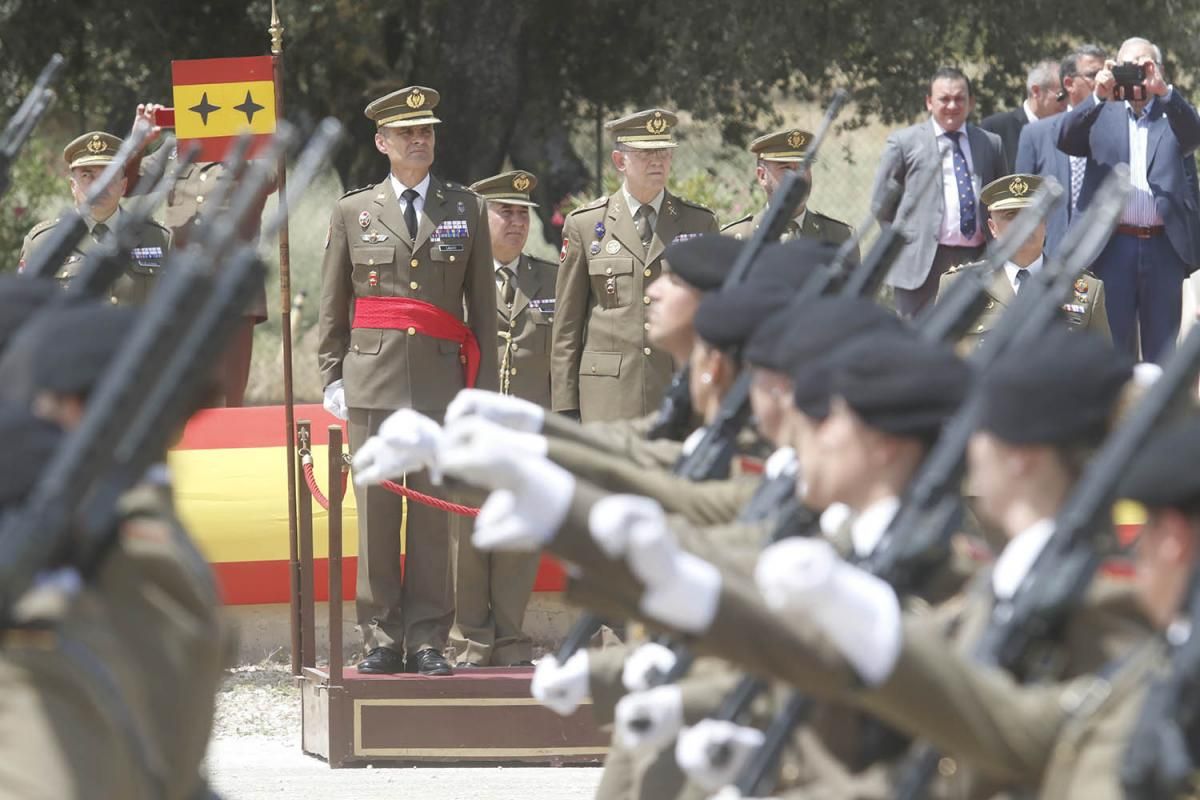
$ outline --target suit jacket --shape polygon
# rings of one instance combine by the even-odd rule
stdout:
[[[1014,172],[1055,178],[1066,192],[1064,199],[1053,208],[1047,218],[1046,240],[1045,249],[1053,254],[1073,219],[1070,197],[1071,173],[1069,156],[1058,148],[1057,142],[1066,114],[1058,114],[1033,122],[1023,128],[1017,150]]]
[[[670,356],[651,345],[646,337],[646,288],[660,273],[662,252],[674,240],[717,231],[717,221],[711,211],[667,192],[662,202],[649,248],[644,248],[621,190],[573,211],[565,221],[556,289],[557,307],[554,322],[551,378],[553,411],[579,410],[584,422],[640,417],[656,409],[674,372]]]
[[[1180,259],[1194,271],[1200,264],[1200,197],[1197,186],[1194,152],[1200,144],[1200,114],[1175,88],[1167,99],[1156,98],[1151,107],[1147,149],[1147,177],[1154,194],[1158,212],[1163,220],[1168,238]],[[1116,164],[1129,163],[1130,157],[1127,107],[1123,103],[1111,102],[1097,103],[1094,95],[1066,114],[1058,139],[1058,147],[1066,154],[1087,157],[1089,161],[1078,203],[1080,211],[1087,207],[1099,186]]]
[[[932,266],[938,245],[938,235],[945,210],[941,182],[941,155],[930,119],[891,134],[887,140],[872,190],[872,210],[881,221],[899,224],[909,243],[902,248],[888,276],[888,284],[903,289],[916,289],[924,283]],[[1000,138],[969,123],[966,128],[974,170],[983,186],[1008,172]],[[884,200],[891,180],[902,186],[898,202],[885,206]],[[918,197],[918,191],[930,179],[933,184],[926,197]],[[985,215],[981,207],[977,217],[982,225]]]
[[[498,357],[501,371],[500,382],[502,392],[516,396],[548,408],[550,403],[550,356],[551,332],[555,303],[554,293],[556,265],[522,254],[518,262],[513,304],[507,308],[497,282]]]
[[[1017,157],[1018,145],[1022,130],[1029,122],[1028,117],[1022,104],[1014,109],[993,114],[983,119],[980,124],[982,129],[993,133],[1000,137],[1003,147],[1007,171],[1012,172]]]
[[[338,201],[333,212],[322,267],[318,361],[324,385],[343,378],[347,404],[352,408],[387,410],[408,407],[440,414],[466,381],[457,343],[417,334],[415,329],[352,328],[354,300],[359,297],[407,297],[431,303],[469,325],[480,347],[480,363],[476,387],[498,391],[496,289],[484,199],[464,187],[432,177],[415,239],[411,238],[390,180],[348,193]]]

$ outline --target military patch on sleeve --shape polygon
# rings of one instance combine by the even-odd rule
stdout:
[[[564,261],[568,253],[569,239],[564,237],[561,248],[559,257],[560,263]]]

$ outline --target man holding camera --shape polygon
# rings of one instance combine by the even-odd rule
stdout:
[[[1077,207],[1082,211],[1110,170],[1118,164],[1128,163],[1133,187],[1117,229],[1091,269],[1107,287],[1107,308],[1115,347],[1135,355],[1139,336],[1143,359],[1160,363],[1169,353],[1180,327],[1183,280],[1200,265],[1200,194],[1197,190],[1194,150],[1200,145],[1200,116],[1194,106],[1166,81],[1159,48],[1143,38],[1130,38],[1121,45],[1116,62],[1109,60],[1096,76],[1094,93],[1065,117],[1058,141],[1060,151],[1089,159]]]

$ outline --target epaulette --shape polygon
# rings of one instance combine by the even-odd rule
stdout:
[[[528,259],[533,264],[541,267],[545,267],[553,269],[557,269],[558,264],[527,254],[525,254]]]
[[[975,262],[970,262],[954,266],[946,270],[945,275],[952,275],[964,270],[978,268],[983,266],[987,262],[980,261]]]
[[[50,229],[61,220],[58,218],[54,218],[54,219],[41,222],[35,225],[27,234],[30,239],[32,239]]]
[[[447,180],[442,180],[444,188],[448,190],[463,191],[472,194],[478,194],[468,187],[462,184]]]
[[[682,204],[698,210],[706,212],[710,214],[715,214],[711,209],[701,204],[686,198],[675,196],[675,198]]]
[[[813,210],[809,211],[816,217],[824,221],[849,229],[850,225],[843,221],[829,216]]]
[[[753,214],[748,214],[741,218],[728,223],[720,228],[720,231],[723,232],[735,226],[751,221],[753,218]]]
[[[580,206],[573,210],[568,216],[570,216],[585,211],[592,210],[603,207],[607,204],[610,199],[610,196],[602,196]]]
[[[365,191],[374,187],[374,184],[368,185],[350,190],[344,193],[339,199],[343,199],[352,195]]]

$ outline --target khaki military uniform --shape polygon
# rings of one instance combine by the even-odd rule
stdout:
[[[1106,309],[1103,281],[1086,271],[1075,283],[1071,297],[1062,306],[1063,315],[1068,327],[1074,330],[1084,330],[1103,337],[1106,341],[1111,342],[1111,336]],[[959,343],[959,352],[965,354],[977,348],[996,325],[1004,312],[1016,297],[1006,272],[1001,268],[994,277],[988,290],[988,297],[983,313]],[[967,270],[981,266],[980,262],[950,268],[942,277],[938,292],[939,298]]]
[[[352,327],[355,298],[400,297],[424,301],[467,323],[479,344],[480,356],[477,389],[498,390],[496,287],[484,200],[464,187],[432,176],[415,237],[410,236],[391,180],[345,194],[334,208],[322,268],[319,362],[323,383],[344,379],[351,449],[356,451],[392,411],[407,406],[439,420],[450,400],[466,385],[459,344],[421,334],[415,327],[396,329]],[[444,648],[454,612],[446,512],[409,502],[406,515],[401,498],[380,487],[356,488],[359,524],[358,617],[368,650],[383,646],[398,652]],[[407,475],[407,487],[433,495],[445,495],[423,472]],[[406,579],[401,579],[400,532],[403,516],[406,527]]]
[[[523,621],[540,563],[540,554],[479,551],[471,542],[472,527],[469,519],[455,519],[454,524],[456,555],[454,563],[455,621],[450,640],[461,662],[500,666],[532,660],[532,641],[523,631]],[[550,338],[554,309],[554,265],[522,254],[516,267],[515,288],[511,305],[506,303],[497,278],[498,346],[501,391],[547,407],[550,401]]]
[[[171,243],[169,231],[155,222],[148,222],[143,225],[134,248],[122,255],[124,271],[109,290],[111,303],[125,305],[143,305],[156,285]],[[65,288],[82,267],[86,256],[99,242],[91,235],[97,223],[87,218],[89,233],[84,236],[55,272],[54,277]],[[24,239],[18,262],[21,269],[51,237],[51,233],[59,222],[57,218],[34,226]],[[119,212],[104,223],[112,236],[121,213]]]
[[[661,273],[661,255],[667,246],[678,239],[717,231],[717,223],[712,211],[666,192],[661,204],[650,245],[644,248],[622,190],[588,204],[566,217],[556,290],[557,299],[552,356],[552,408],[557,411],[579,409],[583,422],[639,417],[656,410],[674,371],[669,355],[651,346],[647,336],[646,309],[650,301],[645,289]]]
[[[785,232],[779,241],[788,241],[797,237],[809,238],[828,243],[841,245],[853,235],[853,229],[845,223],[809,209],[804,212],[800,224],[793,220],[789,223]],[[721,227],[721,233],[740,240],[749,239],[757,229],[766,213],[766,209],[755,214],[749,215]]]

